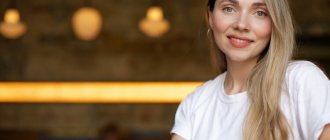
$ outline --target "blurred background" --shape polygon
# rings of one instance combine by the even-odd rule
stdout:
[[[32,83],[76,83],[94,83],[131,82],[156,82],[201,82],[211,79],[215,76],[209,61],[209,43],[206,35],[207,27],[205,23],[205,6],[206,0],[65,0],[0,0],[0,7],[0,95],[5,93],[6,84],[16,84],[16,86]],[[130,102],[118,100],[114,102],[92,100],[87,102],[54,101],[36,102],[12,101],[0,99],[0,139],[55,140],[94,140],[100,137],[115,137],[112,139],[125,139],[158,140],[169,139],[169,132],[173,124],[175,112],[180,100],[174,100],[170,102],[161,101],[151,102]],[[330,70],[330,0],[301,0],[299,1],[291,1],[297,34],[297,42],[296,59],[306,59],[317,63],[329,76]],[[136,93],[136,97],[144,93]],[[159,91],[155,90],[155,95]]]

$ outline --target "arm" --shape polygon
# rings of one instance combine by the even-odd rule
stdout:
[[[319,140],[330,140],[330,124],[327,124],[324,128],[319,138]],[[171,139],[174,140],[176,139]]]
[[[172,140],[185,140],[185,139],[178,135],[174,134],[171,139]],[[321,140],[321,139],[320,138],[320,140]]]

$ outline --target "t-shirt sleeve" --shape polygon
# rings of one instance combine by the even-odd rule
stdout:
[[[178,108],[175,116],[175,120],[174,125],[171,131],[171,134],[175,134],[180,136],[184,138],[185,140],[189,140],[191,136],[192,127],[191,114],[192,109],[191,106],[192,99],[190,94],[188,97],[183,100],[180,104]]]
[[[304,139],[313,140],[317,140],[322,132],[325,125],[330,123],[330,84],[329,80],[326,76],[318,67],[311,63],[305,66],[301,67],[297,74],[295,79],[296,89],[298,99],[297,104],[297,116],[300,123],[300,132],[301,130],[303,135]]]

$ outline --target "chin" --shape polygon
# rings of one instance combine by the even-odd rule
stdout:
[[[239,62],[240,63],[248,61],[248,59],[240,58],[235,58],[230,60],[233,62]]]
[[[253,58],[248,56],[241,55],[239,56],[233,56],[228,58],[233,62],[243,63],[244,62],[249,62],[255,60],[257,61],[257,59],[254,59],[254,56]]]

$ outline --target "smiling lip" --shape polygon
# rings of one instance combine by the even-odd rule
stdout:
[[[230,35],[228,36],[227,36],[229,40],[230,44],[231,44],[235,47],[240,48],[244,48],[248,46],[253,42],[254,42],[254,41],[248,38],[240,36],[234,35]]]

